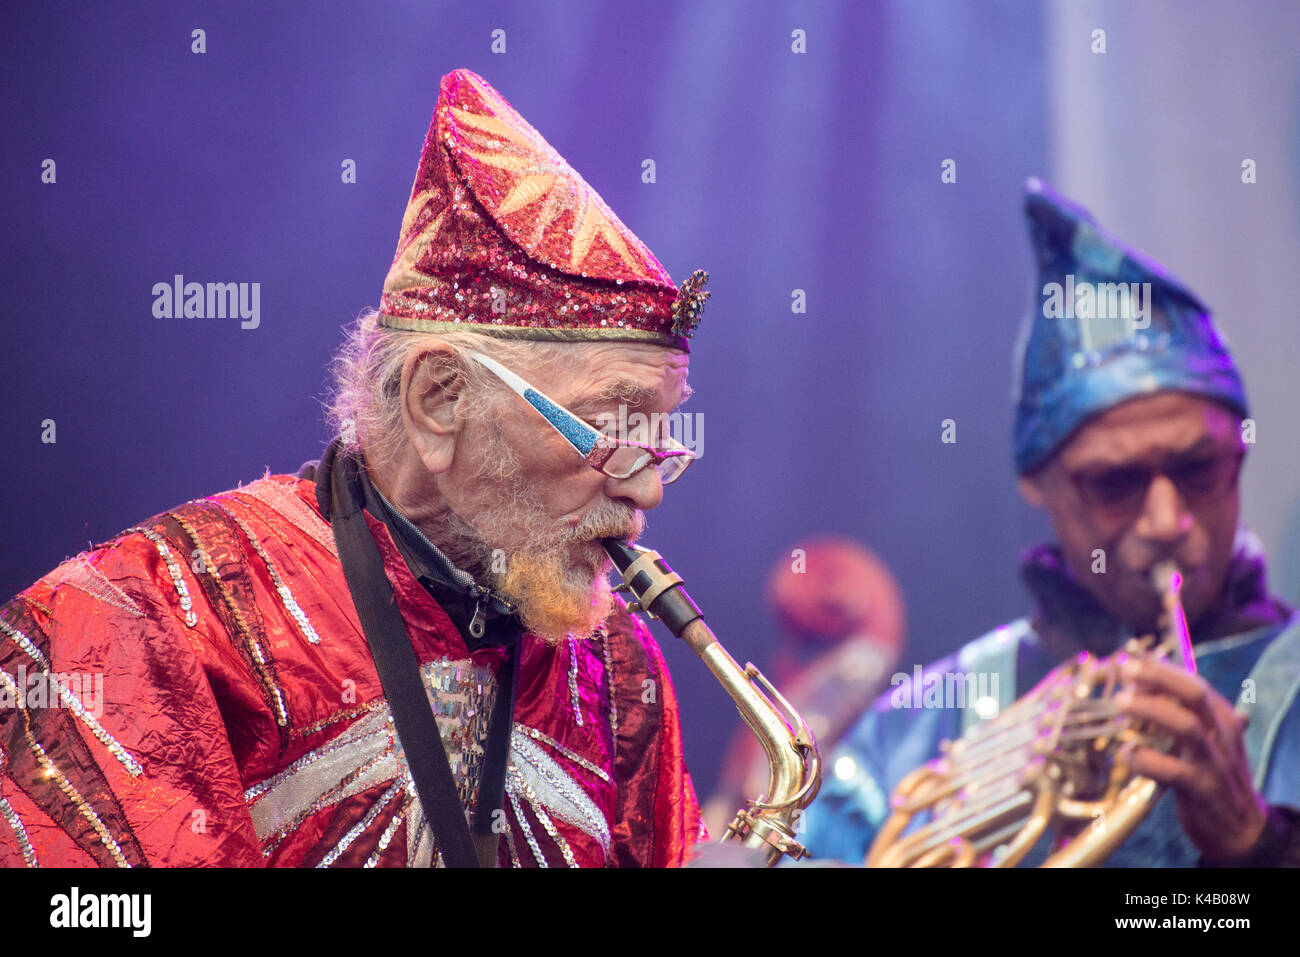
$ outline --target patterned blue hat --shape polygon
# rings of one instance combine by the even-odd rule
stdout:
[[[1165,268],[1101,229],[1087,210],[1065,199],[1037,178],[1026,182],[1025,210],[1038,269],[1036,304],[1025,321],[1017,346],[1016,411],[1013,440],[1016,469],[1023,475],[1043,463],[1088,419],[1129,399],[1164,390],[1184,391],[1224,403],[1244,417],[1249,415],[1243,382],[1207,307]]]

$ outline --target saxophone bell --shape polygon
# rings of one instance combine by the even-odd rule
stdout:
[[[662,620],[674,635],[683,639],[705,663],[732,698],[742,718],[758,738],[769,761],[769,784],[765,793],[737,812],[721,841],[735,841],[763,851],[765,864],[773,866],[786,856],[797,860],[807,853],[794,836],[799,815],[817,795],[821,779],[820,754],[814,736],[804,720],[751,662],[742,669],[721,645],[704,620],[702,612],[685,591],[682,581],[657,552],[608,537],[601,542],[624,582],[614,590],[628,593],[636,600],[628,608]]]

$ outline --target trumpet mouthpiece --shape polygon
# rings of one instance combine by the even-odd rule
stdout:
[[[1158,563],[1151,569],[1152,586],[1161,593],[1180,592],[1182,583],[1182,576],[1175,561],[1168,559]]]
[[[1183,606],[1181,592],[1183,578],[1177,564],[1172,560],[1166,560],[1157,564],[1152,570],[1153,585],[1162,594],[1165,610],[1162,626],[1165,632],[1164,641],[1171,653],[1176,653],[1180,658],[1185,669],[1191,673],[1196,673],[1196,663],[1187,620]]]

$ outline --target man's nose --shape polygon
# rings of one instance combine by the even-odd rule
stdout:
[[[1138,534],[1149,541],[1170,544],[1178,541],[1190,531],[1194,523],[1194,517],[1188,510],[1176,486],[1166,476],[1157,475],[1151,483],[1136,528]]]
[[[605,489],[607,496],[612,499],[625,501],[634,508],[643,511],[647,511],[659,505],[663,496],[663,485],[658,470],[652,466],[643,469],[626,479],[607,478]]]

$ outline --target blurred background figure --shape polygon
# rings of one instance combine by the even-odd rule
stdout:
[[[819,741],[829,745],[847,731],[851,723],[887,686],[904,644],[905,618],[903,598],[893,574],[877,555],[849,538],[826,536],[802,540],[775,564],[766,583],[766,603],[780,625],[781,639],[764,673],[805,719]],[[705,806],[704,815],[712,836],[719,839],[738,809],[749,798],[766,792],[769,764],[755,736],[739,720],[723,759],[717,787]]]

